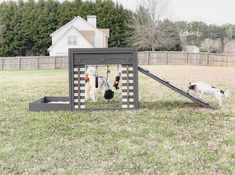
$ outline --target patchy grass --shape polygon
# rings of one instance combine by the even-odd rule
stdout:
[[[139,79],[140,89],[140,100],[141,110],[133,111],[73,112],[48,112],[34,113],[28,112],[28,103],[42,96],[66,96],[68,92],[67,70],[20,71],[0,72],[0,174],[130,174],[235,174],[235,100],[234,96],[235,90],[235,69],[208,67],[172,66],[146,66],[151,70],[182,88],[186,88],[189,81],[203,81],[230,90],[231,96],[226,99],[222,108],[214,111],[201,108],[184,98],[142,75]],[[204,97],[215,105],[215,99],[208,97]]]

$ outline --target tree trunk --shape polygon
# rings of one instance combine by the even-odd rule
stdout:
[[[152,51],[155,51],[155,47],[153,45],[152,47]]]

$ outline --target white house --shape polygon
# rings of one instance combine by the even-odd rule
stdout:
[[[188,45],[190,46],[185,46],[183,47],[183,51],[184,51],[188,53],[199,53],[200,51],[200,50],[197,46],[193,45]]]
[[[63,56],[68,55],[68,49],[71,48],[104,48],[108,47],[109,29],[97,29],[97,21],[96,16],[87,16],[87,21],[82,18],[78,16],[72,20],[54,32],[50,35],[52,39],[52,44],[48,50],[50,54],[50,56]]]

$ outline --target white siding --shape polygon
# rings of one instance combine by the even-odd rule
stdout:
[[[105,35],[99,32],[97,32],[95,33],[94,46],[97,48],[104,48],[105,47],[104,43],[104,39]]]
[[[82,19],[78,18],[75,20],[69,25],[63,28],[59,31],[55,33],[52,37],[52,43],[60,38],[68,28],[72,25],[79,30],[94,30],[95,32],[94,46],[98,48],[100,48],[104,47],[103,39],[105,35],[99,30],[95,30],[93,26],[86,21],[85,21]]]
[[[50,52],[50,56],[69,55],[68,54],[68,49],[71,48],[92,48],[92,46],[87,42],[89,41],[85,40],[77,30],[73,28],[72,28],[51,48]],[[68,46],[68,36],[77,36],[77,46]]]

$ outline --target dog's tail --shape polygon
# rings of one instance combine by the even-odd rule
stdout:
[[[219,91],[226,97],[228,97],[230,94],[228,90],[225,91],[221,90]]]

